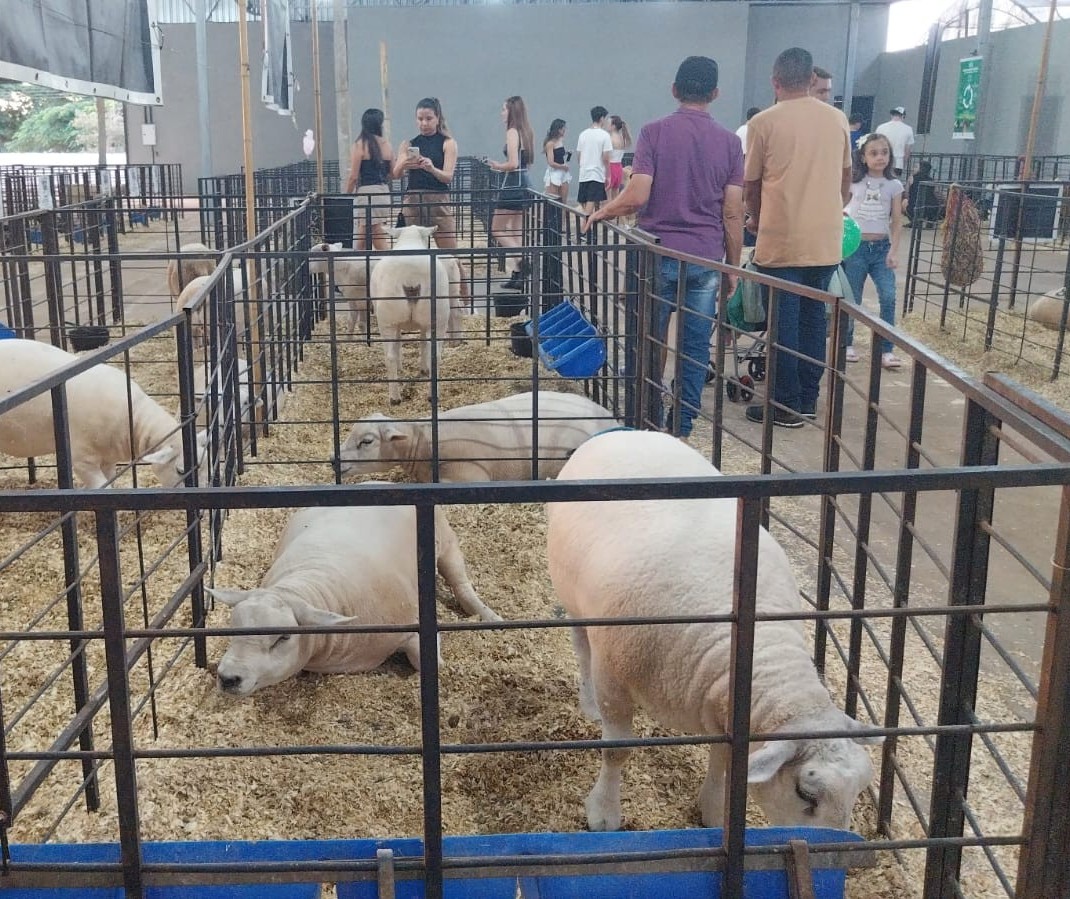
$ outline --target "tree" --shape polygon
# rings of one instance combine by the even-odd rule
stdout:
[[[0,83],[0,150],[4,147],[12,138],[24,120],[33,112],[34,104],[31,96],[20,88],[20,84],[13,82]]]
[[[53,106],[34,112],[21,123],[8,145],[8,149],[18,151],[43,152],[75,152],[85,150],[85,146],[73,125],[79,103],[68,103],[61,106]],[[92,101],[80,101],[80,103],[92,103]]]

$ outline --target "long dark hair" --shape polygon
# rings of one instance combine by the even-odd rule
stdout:
[[[609,117],[613,126],[621,135],[623,142],[623,148],[631,147],[632,139],[627,125],[619,115],[613,115]]]
[[[505,105],[508,113],[506,126],[517,130],[521,145],[526,151],[530,160],[534,142],[533,133],[528,117],[524,101],[518,94],[505,99]]]
[[[861,139],[853,154],[853,164],[852,179],[853,183],[860,183],[868,174],[868,167],[864,158],[865,148],[871,143],[877,140],[883,140],[888,145],[889,151],[888,163],[881,176],[890,181],[896,177],[893,168],[894,160],[890,141],[885,135],[874,132],[866,135]]]
[[[361,116],[361,130],[357,139],[363,142],[369,158],[378,166],[383,162],[382,152],[379,140],[383,135],[384,112],[377,108],[368,108]]]
[[[560,138],[566,126],[566,121],[560,118],[555,118],[550,125],[544,140],[544,144],[551,141],[555,141]]]
[[[438,120],[438,132],[450,138],[450,135],[440,101],[435,97],[425,97],[418,102],[416,106],[416,110],[425,109],[429,109],[434,112]]]

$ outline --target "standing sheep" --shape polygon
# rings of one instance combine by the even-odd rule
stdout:
[[[181,485],[184,477],[182,439],[177,420],[120,370],[101,363],[69,380],[66,387],[73,475],[87,488],[101,488],[115,477],[118,465],[137,458],[150,464],[163,487]],[[0,416],[0,452],[23,459],[56,453],[51,396],[46,392]],[[77,357],[53,346],[31,340],[10,339],[0,342],[0,397],[7,396],[75,361]],[[206,437],[203,432],[198,433],[198,453],[203,462]],[[128,414],[128,383],[132,420]],[[202,468],[200,482],[205,483],[205,473]]]
[[[214,258],[207,258],[185,259],[176,258],[169,260],[166,271],[166,276],[169,292],[172,299],[178,298],[189,283],[195,278],[206,275],[211,275],[215,270],[217,263]],[[180,254],[206,254],[214,257],[214,251],[201,243],[189,243],[181,246],[179,250]]]
[[[498,400],[450,409],[439,416],[439,479],[443,482],[465,482],[489,480],[529,480],[534,440],[532,424],[534,420],[533,393],[527,392]],[[410,480],[422,482],[432,481],[432,443],[430,422],[402,422],[377,414],[354,425],[341,449],[341,470],[344,475],[380,473],[400,465]],[[555,477],[572,451],[595,433],[617,426],[616,420],[601,406],[583,396],[552,391],[538,392],[539,478]]]
[[[232,607],[232,627],[240,628],[325,626],[334,625],[415,625],[418,620],[418,589],[415,509],[407,506],[358,506],[301,509],[293,514],[281,537],[271,566],[257,589],[247,591],[215,589],[208,591],[213,598]],[[395,652],[403,650],[415,669],[420,670],[419,635],[414,632],[254,635],[233,637],[216,670],[221,690],[240,696],[283,681],[304,670],[328,673],[370,671]],[[441,509],[434,510],[437,568],[466,612],[489,621],[502,620],[480,600],[469,581],[458,541]]]
[[[440,258],[433,259],[430,255],[383,256],[372,271],[369,285],[380,336],[384,343],[390,404],[396,405],[402,401],[400,380],[401,332],[419,331],[422,336],[420,375],[430,376],[433,339],[444,339],[448,333],[450,312],[449,288],[450,276],[449,266]],[[394,250],[431,249],[434,227],[413,226],[389,230],[395,241]],[[432,272],[434,272],[435,289],[432,293]]]
[[[335,286],[349,305],[349,333],[353,335],[358,329],[363,330],[368,317],[370,304],[368,287],[369,273],[378,261],[377,257],[336,259],[333,263]],[[320,275],[329,278],[330,264],[325,254],[342,251],[342,244],[321,242],[312,246],[309,262],[309,271],[313,276]]]
[[[731,499],[560,503],[548,505],[548,554],[550,575],[558,597],[572,618],[641,617],[731,614],[737,503]],[[669,624],[573,628],[573,642],[580,668],[580,709],[602,724],[603,739],[631,739],[633,713],[639,705],[664,727],[700,734],[724,734],[731,713],[730,678],[731,624]],[[868,755],[857,743],[880,741],[861,736],[853,738],[819,738],[769,742],[751,755],[747,779],[771,824],[848,827],[857,796],[870,782],[874,772]],[[754,637],[751,727],[753,732],[856,730],[862,727],[835,706],[814,667],[804,629],[799,621],[758,622]],[[633,478],[710,477],[720,473],[700,454],[669,435],[657,432],[619,431],[598,436],[581,446],[563,468],[558,480]],[[773,536],[760,530],[756,610],[760,613],[794,613],[800,610],[799,593],[788,558]],[[604,749],[601,772],[585,803],[590,830],[613,830],[621,827],[620,781],[629,749]],[[708,771],[698,798],[703,824],[723,825],[725,768],[729,750],[726,743],[710,746]]]

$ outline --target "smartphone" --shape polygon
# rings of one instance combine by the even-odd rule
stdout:
[[[565,158],[565,162],[570,162],[573,155],[571,151],[566,151]]]
[[[410,145],[407,149],[408,158],[413,159],[418,159],[420,156],[420,152],[419,148]]]

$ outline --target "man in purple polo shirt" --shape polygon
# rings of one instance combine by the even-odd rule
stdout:
[[[693,55],[680,63],[671,92],[680,105],[673,114],[643,126],[637,141],[630,180],[622,194],[590,215],[587,223],[640,211],[638,226],[656,236],[665,248],[738,266],[742,242],[743,200],[743,153],[739,137],[713,120],[707,108],[717,96],[718,68],[714,59]],[[660,337],[665,338],[670,313],[677,308],[678,282],[683,279],[685,286],[678,352],[682,354],[680,420],[669,424],[671,431],[686,439],[699,409],[709,361],[709,348],[720,278],[715,270],[662,257],[657,272],[657,293],[664,301],[657,304],[656,323]],[[736,276],[727,276],[720,292],[726,298],[735,288]]]

